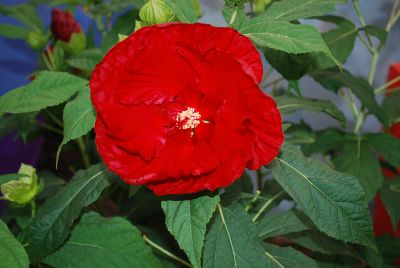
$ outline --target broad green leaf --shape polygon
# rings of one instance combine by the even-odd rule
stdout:
[[[312,131],[299,129],[300,130],[296,130],[292,131],[286,135],[287,140],[291,142],[290,143],[295,145],[299,144],[300,145],[305,144],[309,144],[314,142],[315,140],[315,133],[313,132]]]
[[[400,178],[396,178],[395,180],[385,180],[384,185],[381,190],[380,193],[381,198],[385,207],[389,214],[391,219],[392,224],[393,225],[395,230],[400,220],[400,208],[399,204],[400,196]]]
[[[301,246],[312,251],[330,255],[350,255],[354,256],[356,253],[351,248],[351,247],[344,243],[329,237],[322,233],[317,230],[306,230],[308,231],[303,231],[295,233],[288,234],[286,237],[288,240]]]
[[[44,263],[60,268],[67,267],[129,267],[152,268],[161,267],[161,264],[141,237],[141,232],[128,221],[120,217],[104,218],[97,213],[93,212],[88,212],[82,216],[81,220],[73,229],[70,237],[64,245],[57,251],[45,259]]]
[[[25,86],[13,90],[0,97],[0,112],[17,114],[15,113],[25,113],[38,111],[47,107],[57,105],[68,100],[68,99],[79,91],[87,88],[88,81],[86,80],[70,74],[61,72],[53,72],[43,71],[38,74],[33,82]]]
[[[246,267],[259,268],[269,267],[264,251],[262,242],[258,237],[256,225],[254,225],[248,215],[240,205],[237,204],[221,208],[218,204],[218,210],[207,234],[204,251],[203,262],[203,268],[235,267],[240,268]]]
[[[321,100],[309,99],[295,96],[291,95],[285,95],[279,96],[274,98],[277,103],[279,111],[283,114],[290,114],[298,111],[299,110],[303,110],[315,112],[323,112],[338,120],[342,125],[345,125],[346,121],[344,114],[331,102],[326,100]]]
[[[70,233],[70,229],[75,219],[79,216],[81,209],[88,206],[97,200],[105,188],[109,186],[114,175],[109,172],[108,169],[101,164],[91,166],[88,170],[78,171],[69,183],[57,191],[55,195],[48,199],[38,211],[23,235],[24,241],[29,243],[27,250],[31,260],[34,264],[39,261],[59,248]]]
[[[63,145],[67,144],[71,140],[75,139],[87,134],[94,126],[95,121],[96,117],[96,113],[91,102],[89,89],[87,87],[81,91],[74,100],[68,103],[64,108],[63,116],[64,130],[64,135],[62,143],[59,146],[57,153],[57,161]]]
[[[25,39],[29,32],[29,30],[25,28],[18,26],[7,24],[0,24],[0,36],[1,36],[13,39]]]
[[[18,241],[10,231],[5,223],[0,219],[0,267],[21,268],[29,268],[29,261],[28,256],[22,245]]]
[[[161,204],[166,217],[166,225],[169,231],[176,239],[181,249],[183,249],[194,267],[201,268],[201,257],[203,246],[207,223],[209,222],[219,201],[219,196],[213,197],[204,196],[190,200],[174,201],[175,200],[163,201]]]
[[[339,147],[347,140],[352,140],[347,135],[335,129],[328,129],[321,132],[317,133],[314,143],[303,146],[303,148],[302,149],[305,155],[310,155],[314,153],[322,153]]]
[[[0,175],[0,185],[4,184],[13,180],[16,180],[24,177],[28,177],[28,175],[26,174],[22,174],[15,173],[11,174],[6,174]]]
[[[333,56],[341,63],[345,63],[347,59],[351,54],[354,48],[355,42],[358,34],[358,30],[353,22],[342,17],[334,16],[325,16],[317,18],[320,20],[336,24],[336,28],[322,34],[323,39],[329,48]],[[315,70],[319,70],[324,69],[335,66],[335,62],[330,58],[326,55],[320,53],[314,55],[312,68]]]
[[[197,19],[196,11],[192,0],[168,0],[176,16],[180,22],[187,23],[194,23],[198,20]]]
[[[312,75],[314,79],[326,88],[335,92],[337,92],[340,87],[346,87],[353,92],[365,107],[379,119],[383,123],[387,126],[387,118],[384,110],[380,107],[375,99],[375,95],[374,90],[365,79],[358,77],[353,76],[351,73],[345,70],[341,71],[335,68],[331,68],[313,73]]]
[[[385,46],[388,34],[388,32],[387,31],[383,29],[373,25],[368,25],[359,29],[359,30],[374,36]]]
[[[361,244],[371,248],[376,249],[372,233],[371,221],[364,193],[359,183],[355,177],[342,173],[333,170],[318,161],[304,157],[297,148],[289,144],[286,144],[282,147],[280,156],[276,157],[271,165],[272,173],[277,181],[296,202],[301,210],[305,212],[319,229],[332,237],[348,242]]]
[[[103,54],[101,50],[97,49],[88,49],[90,50],[85,50],[78,54],[74,55],[69,59],[67,61],[68,65],[75,68],[82,69],[80,70],[92,71],[98,62],[103,58]]]
[[[281,20],[292,21],[300,19],[324,15],[330,12],[335,11],[335,5],[345,3],[347,0],[284,0],[275,2],[270,6],[267,9],[260,17],[266,17],[269,19],[277,19]]]
[[[309,219],[303,214],[301,212],[297,211],[290,210],[285,212],[264,217],[261,222],[257,225],[259,232],[259,237],[263,239],[269,238],[273,237],[301,231],[308,230],[311,228],[312,224],[309,223]]]
[[[258,46],[271,48],[295,54],[313,52],[322,52],[330,56],[332,55],[322,38],[320,33],[313,26],[309,25],[294,24],[284,21],[270,20],[263,17],[257,17],[245,22],[239,30],[243,34],[251,39]]]
[[[395,121],[397,119],[400,117],[400,104],[399,106],[400,100],[400,92],[393,92],[387,97],[383,100],[382,107],[385,112],[386,112],[386,116],[388,117],[388,125],[391,126]]]
[[[332,160],[335,166],[338,171],[345,172],[358,178],[360,183],[364,190],[366,200],[369,201],[373,198],[382,185],[383,180],[383,176],[381,172],[381,168],[377,157],[374,153],[372,147],[361,137],[355,136],[354,141],[347,141],[341,145],[343,149],[337,157]]]
[[[4,11],[5,15],[9,16],[14,18],[23,24],[27,26],[33,30],[40,33],[44,33],[45,31],[43,24],[40,18],[36,12],[35,8],[33,5],[29,4],[23,4],[19,5],[15,5],[10,7],[4,7]]]
[[[400,167],[400,140],[388,134],[380,133],[373,133],[365,135],[365,137],[366,141],[372,145],[379,153],[383,155],[384,159],[390,163],[393,167]]]
[[[293,267],[300,268],[317,268],[318,266],[316,262],[312,259],[299,251],[294,249],[290,247],[280,247],[275,245],[269,244],[265,244],[265,255],[267,256],[268,264],[269,265],[265,267],[274,268],[289,268]]]

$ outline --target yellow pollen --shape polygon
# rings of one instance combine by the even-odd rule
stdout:
[[[196,126],[200,124],[200,122],[201,114],[194,109],[195,108],[188,107],[186,110],[181,112],[177,114],[176,119],[178,125],[178,123],[182,123],[184,124],[180,127],[183,129],[194,129]]]

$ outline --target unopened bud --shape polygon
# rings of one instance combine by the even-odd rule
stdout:
[[[148,0],[148,1],[141,9],[139,13],[139,15],[140,19],[148,25],[158,24],[170,22],[174,20],[175,16],[173,10],[166,4],[165,0]]]
[[[30,47],[35,50],[42,50],[45,46],[47,42],[46,37],[42,34],[34,31],[30,31],[32,32],[29,32],[26,38],[26,40]]]

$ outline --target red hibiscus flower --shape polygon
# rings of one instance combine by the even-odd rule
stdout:
[[[144,27],[113,47],[93,72],[90,83],[92,100],[98,113],[95,127],[97,148],[107,166],[130,184],[147,186],[159,195],[192,193],[206,189],[211,190],[227,186],[240,177],[245,168],[257,169],[271,161],[278,153],[283,140],[280,114],[273,99],[262,92],[257,85],[262,77],[262,66],[259,54],[249,39],[231,28],[220,28],[202,24],[190,24],[172,23],[148,27]]]
[[[81,32],[81,28],[79,24],[75,19],[70,12],[66,11],[65,12],[57,8],[56,8],[52,10],[52,15],[51,24],[50,28],[52,33],[55,38],[61,40],[68,43],[73,33],[79,33]]]

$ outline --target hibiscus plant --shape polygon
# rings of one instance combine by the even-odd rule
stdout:
[[[199,0],[31,0],[24,4],[10,6],[0,5],[0,14],[14,19],[18,24],[0,24],[1,38],[23,39],[37,55],[37,70],[30,76],[31,82],[0,96],[0,136],[11,136],[28,144],[43,139],[39,160],[35,163],[18,163],[20,170],[0,175],[0,267],[193,267],[197,268],[252,267],[394,267],[400,258],[400,241],[396,234],[400,218],[400,65],[392,65],[387,84],[375,84],[378,61],[388,35],[400,16],[400,0],[394,0],[385,29],[369,24],[356,0],[226,0],[222,10],[227,26],[219,27],[197,21],[203,17]],[[346,61],[352,53],[357,39],[371,55],[370,74],[367,78],[354,76],[346,67]],[[312,78],[318,85],[314,90],[328,90],[348,105],[345,109],[338,108],[331,100],[305,97],[299,81],[304,77]],[[296,120],[300,111],[319,113],[334,120],[334,127],[322,128]],[[359,19],[355,22],[334,14],[336,6],[346,3],[353,8]],[[369,133],[365,127],[366,118],[375,118],[381,125],[381,132]],[[39,6],[45,6],[52,20],[47,27],[37,13]],[[89,27],[83,27],[74,16],[79,13],[87,18]],[[330,30],[322,32],[315,26],[320,22],[330,24]]]

